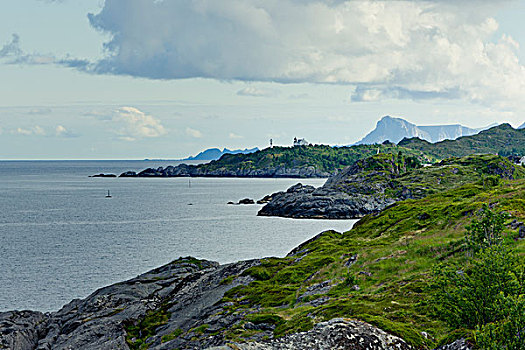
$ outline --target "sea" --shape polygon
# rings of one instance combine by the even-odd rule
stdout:
[[[99,288],[131,278],[182,256],[192,256],[224,263],[271,256],[282,257],[299,244],[325,230],[332,229],[342,232],[350,229],[357,220],[318,220],[259,217],[255,215],[262,205],[230,205],[226,203],[248,197],[257,200],[268,194],[284,190],[299,182],[320,187],[326,179],[184,178],[93,178],[88,175],[103,173],[119,174],[127,170],[139,171],[149,167],[177,165],[177,161],[112,161],[0,161],[0,311],[29,309],[47,312],[57,310],[74,298],[84,298]],[[112,198],[105,198],[109,189]]]

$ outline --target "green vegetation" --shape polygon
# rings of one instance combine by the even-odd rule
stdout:
[[[126,341],[131,349],[148,349],[149,345],[146,340],[156,334],[156,329],[160,326],[164,325],[168,322],[170,314],[167,311],[167,305],[162,305],[159,309],[148,312],[146,316],[136,322],[130,322],[123,325],[127,333],[126,337]]]
[[[165,335],[161,338],[162,342],[167,342],[177,338],[178,337],[185,332],[182,329],[178,328],[173,332],[167,335]]]
[[[512,179],[525,178],[525,169],[515,165],[505,158],[491,154],[472,156],[467,156],[462,158],[452,157],[432,166],[420,167],[414,158],[404,156],[401,152],[397,154],[380,154],[357,161],[355,165],[344,171],[339,175],[329,180],[326,186],[353,195],[357,193],[362,194],[378,195],[397,200],[405,198],[422,198],[428,195],[471,183],[482,181],[484,186],[497,186],[501,178]]]
[[[358,145],[343,147],[333,147],[326,145],[318,145],[295,147],[278,147],[268,148],[249,154],[225,154],[218,160],[195,166],[191,166],[207,172],[218,171],[229,171],[258,170],[282,168],[314,168],[319,172],[330,174],[352,165],[358,160],[367,158],[378,153],[397,154],[401,153],[408,159],[416,160],[421,163],[433,163],[440,160],[452,157],[462,157],[474,154],[498,154],[502,156],[513,155],[525,155],[525,129],[516,130],[506,123],[484,131],[476,135],[461,137],[455,140],[446,140],[433,144],[418,138],[404,139],[397,145],[387,142],[382,144],[366,145]],[[414,166],[408,162],[407,166]]]
[[[378,145],[361,145],[349,147],[333,147],[326,145],[319,145],[295,147],[277,147],[269,148],[248,154],[225,154],[218,160],[197,166],[197,167],[207,171],[221,170],[250,169],[264,169],[281,167],[290,168],[300,168],[313,167],[320,172],[332,173],[336,170],[342,169],[355,163],[357,160],[369,157],[377,153],[378,149],[382,153],[397,153],[401,151],[406,155],[424,162],[429,161],[420,151],[416,151],[402,147],[389,143]]]
[[[275,336],[310,329],[315,323],[337,317],[345,317],[366,321],[403,338],[417,348],[429,349],[438,344],[468,336],[488,349],[486,345],[514,332],[523,320],[523,290],[516,292],[516,279],[523,281],[523,273],[516,269],[525,263],[525,241],[515,241],[517,230],[511,230],[504,225],[496,225],[512,254],[507,252],[483,265],[489,257],[474,261],[464,237],[466,229],[475,236],[479,227],[485,228],[484,217],[476,218],[476,214],[488,203],[498,212],[504,211],[511,216],[504,220],[525,219],[525,180],[499,180],[489,185],[478,175],[478,180],[443,192],[437,192],[419,200],[406,200],[386,209],[379,214],[366,216],[358,222],[352,230],[342,234],[328,230],[316,240],[305,245],[297,255],[279,259],[265,259],[262,265],[246,270],[257,280],[246,286],[235,287],[223,299],[235,303],[226,312],[249,312],[250,318],[276,316],[282,319],[274,331]],[[432,279],[439,266],[445,271],[456,271],[454,267],[472,265],[471,281],[479,280],[494,270],[500,275],[506,297],[501,299],[497,293],[485,293],[484,297],[497,299],[500,310],[507,303],[507,311],[494,322],[484,323],[482,327],[477,326],[480,322],[466,323],[463,316],[437,317],[439,291]],[[333,287],[328,291],[308,298],[299,298],[310,287],[326,281]],[[470,284],[457,284],[461,296],[474,302],[482,296],[460,289]],[[253,332],[239,328],[235,330],[235,340],[249,339]],[[476,309],[460,302],[455,308],[449,306],[451,312],[463,308]],[[310,302],[321,297],[330,298],[319,305]],[[357,261],[348,267],[344,265],[357,253]],[[462,278],[455,274],[453,278]]]
[[[508,224],[513,220],[523,221],[525,217],[525,169],[513,165],[504,158],[493,155],[482,155],[448,159],[435,166],[421,167],[408,155],[397,150],[392,154],[380,154],[359,162],[363,175],[380,172],[391,177],[384,180],[392,193],[404,188],[411,190],[414,198],[399,202],[374,215],[365,216],[350,231],[343,233],[328,231],[302,246],[292,257],[262,259],[261,264],[243,272],[255,279],[252,283],[231,288],[224,296],[223,317],[233,314],[244,319],[231,328],[218,330],[227,339],[234,341],[250,340],[262,330],[243,326],[247,322],[272,325],[274,336],[309,330],[316,323],[338,317],[366,321],[402,338],[418,349],[427,349],[465,337],[484,349],[523,349],[523,338],[513,336],[523,331],[525,314],[525,240],[518,239],[518,231]],[[146,341],[169,317],[167,304],[137,322],[126,325],[128,343],[132,349],[148,348]],[[189,330],[196,339],[206,336],[207,324]],[[179,337],[183,331],[179,330],[162,338],[166,341]],[[232,280],[226,277],[221,284],[229,284]]]
[[[467,227],[466,242],[470,252],[474,252],[473,257],[460,265],[454,264],[446,265],[442,264],[436,267],[434,288],[438,291],[434,296],[437,313],[446,323],[455,328],[463,327],[474,331],[474,338],[481,349],[525,349],[525,338],[522,334],[525,330],[525,268],[522,260],[512,249],[511,241],[504,242],[504,238],[501,234],[504,229],[504,222],[507,217],[506,213],[497,213],[491,210],[488,206],[484,205],[481,214],[481,220],[475,220]]]
[[[496,127],[483,131],[476,135],[461,137],[455,140],[446,140],[432,144],[427,141],[416,138],[402,140],[398,145],[404,147],[420,151],[430,156],[442,159],[454,156],[461,157],[473,154],[485,154],[487,153],[498,154],[502,156],[515,155],[525,155],[525,129],[514,129],[508,124],[503,124]]]

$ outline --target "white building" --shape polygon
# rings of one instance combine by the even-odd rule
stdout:
[[[298,139],[295,137],[294,136],[293,145],[294,147],[301,146],[308,146],[309,144],[307,140],[303,138],[302,139]]]

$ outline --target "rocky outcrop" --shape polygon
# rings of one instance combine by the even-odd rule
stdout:
[[[223,168],[211,170],[195,165],[179,164],[181,165],[146,169],[138,173],[133,171],[128,171],[121,174],[120,177],[232,177],[277,178],[283,177],[286,178],[325,178],[333,174],[331,173],[320,171],[316,168],[312,166],[295,168],[296,167],[288,168],[284,166],[268,168],[235,168],[231,169],[227,168]]]
[[[43,313],[31,311],[10,311],[8,312],[0,313],[0,349],[24,350],[34,349],[37,347],[41,332],[43,331],[47,318]]]
[[[127,333],[125,327],[144,318],[149,313],[165,310],[171,317],[157,336],[151,339],[151,343],[160,345],[162,335],[171,333],[174,329],[188,330],[206,320],[211,325],[219,325],[227,321],[219,318],[212,320],[215,314],[224,307],[219,302],[225,292],[234,287],[251,282],[253,278],[246,276],[239,276],[245,269],[260,264],[258,260],[245,261],[226,265],[189,258],[183,258],[130,280],[100,289],[83,300],[74,300],[57,312],[46,314],[28,311],[16,311],[0,313],[0,348],[21,350],[112,349],[129,349],[126,339]],[[221,283],[225,278],[236,276],[227,284]]]
[[[297,218],[349,219],[359,218],[371,213],[379,211],[392,204],[397,200],[381,195],[381,190],[376,194],[357,194],[351,195],[336,189],[325,186],[318,188],[309,185],[305,186],[299,183],[291,187],[285,192],[280,192],[272,194],[272,200],[257,213],[261,216],[277,216]]]
[[[397,201],[413,197],[412,193],[402,188],[394,188],[391,180],[406,169],[396,163],[394,156],[390,155],[379,161],[374,157],[359,161],[329,179],[322,187],[304,186],[300,183],[290,187],[287,191],[275,193],[271,195],[272,200],[257,213],[261,216],[276,216],[300,218],[347,219],[356,219],[372,213],[378,212]]]
[[[106,177],[113,178],[118,177],[114,174],[110,174],[100,173],[101,174],[97,174],[89,176],[90,177]]]
[[[412,349],[405,341],[365,322],[339,318],[315,324],[309,331],[285,335],[277,338],[272,335],[276,325],[269,323],[252,323],[245,320],[254,310],[241,308],[231,313],[232,302],[223,301],[225,293],[236,287],[251,283],[255,280],[244,272],[249,268],[260,265],[260,260],[252,260],[223,265],[214,262],[189,258],[182,258],[132,279],[100,289],[83,300],[74,300],[57,312],[45,314],[31,311],[13,311],[0,313],[0,348],[15,350],[68,350],[72,349],[99,350],[141,348],[141,344],[156,350],[179,349],[202,349],[217,350],[240,349],[365,349],[376,350],[399,349]],[[249,338],[250,342],[232,342],[224,334],[235,327],[254,331],[254,335]],[[312,285],[306,291],[304,296],[325,293],[333,286],[331,280]],[[468,344],[461,340],[440,349],[469,349]],[[299,246],[288,255],[292,256],[304,250],[304,246]],[[320,239],[322,233],[311,240]],[[312,301],[319,302],[323,297]]]
[[[218,347],[209,348],[208,350],[255,350],[300,349],[335,350],[357,349],[368,350],[388,350],[392,349],[403,350],[413,349],[406,342],[399,338],[383,331],[367,323],[351,320],[346,320],[341,318],[338,318],[325,322],[318,323],[312,330],[284,336],[279,338],[247,343],[236,343]]]
[[[354,219],[379,212],[398,201],[423,198],[429,194],[448,189],[468,183],[477,182],[489,175],[508,180],[525,177],[524,172],[520,167],[513,164],[505,158],[492,155],[482,155],[448,159],[429,167],[415,167],[412,160],[401,155],[378,154],[369,158],[363,159],[328,179],[322,187],[317,188],[296,184],[285,191],[272,194],[271,199],[257,214],[261,216],[276,216],[298,218]]]

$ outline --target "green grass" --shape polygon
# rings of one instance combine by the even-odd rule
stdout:
[[[423,199],[400,202],[377,215],[370,215],[359,221],[352,230],[344,234],[328,231],[317,240],[305,245],[307,252],[297,256],[280,259],[267,259],[263,265],[246,271],[258,279],[247,286],[234,288],[224,298],[236,302],[238,308],[256,311],[250,318],[275,315],[284,320],[273,332],[276,336],[310,329],[314,323],[337,317],[343,317],[363,320],[401,337],[417,348],[429,349],[438,344],[450,340],[450,334],[466,334],[469,330],[453,330],[437,318],[429,301],[432,293],[429,283],[433,266],[440,262],[460,262],[465,259],[463,239],[464,228],[472,219],[483,203],[490,203],[521,220],[525,219],[525,180],[510,181],[502,180],[498,185],[486,186],[480,181],[442,192],[438,192]],[[296,300],[310,285],[331,279],[334,286],[326,295],[330,298],[325,304],[315,307]],[[348,269],[343,265],[351,254],[358,254],[358,261]],[[513,244],[518,251],[524,251],[525,244],[521,241]],[[511,242],[518,233],[507,229],[506,234]],[[235,331],[237,340],[244,338],[242,328]],[[351,288],[354,283],[359,285],[359,291]],[[430,337],[425,339],[422,332],[426,332]]]
[[[476,135],[461,137],[455,140],[446,140],[432,144],[426,141],[416,138],[406,139],[399,142],[399,146],[410,148],[414,150],[418,150],[426,154],[437,158],[442,159],[454,156],[461,157],[473,154],[482,154],[487,153],[498,154],[503,156],[512,155],[525,155],[525,129],[514,129],[508,124],[503,124],[496,127],[483,131]]]
[[[342,234],[334,231],[328,231],[301,247],[301,252],[289,257],[261,259],[261,264],[243,272],[256,280],[245,286],[234,287],[224,295],[223,302],[229,302],[222,312],[225,316],[231,313],[242,315],[243,321],[230,328],[219,331],[225,339],[237,342],[248,340],[261,331],[243,328],[244,322],[275,324],[274,336],[309,330],[317,323],[339,317],[365,321],[402,338],[418,349],[430,349],[464,336],[471,337],[471,330],[453,329],[438,318],[431,302],[434,291],[431,287],[432,272],[435,265],[441,263],[461,264],[466,261],[464,238],[465,226],[469,224],[485,202],[498,211],[505,211],[510,214],[509,222],[513,219],[525,221],[525,169],[512,167],[505,159],[491,155],[445,160],[440,166],[399,172],[398,182],[406,186],[411,183],[428,188],[434,179],[442,178],[438,186],[433,187],[434,193],[427,192],[425,197],[398,202],[379,213],[362,218],[351,230]],[[167,304],[142,319],[126,325],[128,343],[132,349],[146,349],[146,340],[169,319]],[[525,240],[515,241],[518,231],[506,228],[504,232],[505,240],[518,252],[525,263]],[[331,290],[308,298],[298,299],[311,285],[330,280]],[[198,338],[206,335],[207,324],[189,330]],[[182,334],[177,331],[163,337],[163,341],[174,339]],[[344,264],[356,253],[357,261],[348,268]],[[321,297],[326,301],[320,305],[308,303]],[[232,279],[227,278],[221,283],[231,283]],[[518,178],[510,181],[507,177]]]

